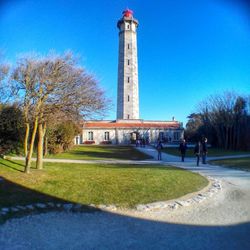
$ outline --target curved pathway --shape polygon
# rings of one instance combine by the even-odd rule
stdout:
[[[177,167],[185,168],[192,171],[198,172],[204,175],[214,177],[221,180],[222,184],[222,191],[201,203],[178,209],[172,211],[161,209],[144,212],[129,210],[117,211],[116,213],[106,212],[84,213],[52,213],[29,216],[19,219],[15,219],[8,221],[0,227],[0,249],[250,249],[250,172],[223,168],[218,166],[213,166],[206,164],[196,168],[194,159],[189,159],[185,162],[181,163],[178,157],[163,154],[163,160],[160,164],[165,164],[169,163]],[[152,148],[148,147],[139,149],[155,157],[157,152]]]

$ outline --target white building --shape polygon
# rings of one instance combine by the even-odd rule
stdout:
[[[172,119],[172,121],[148,121],[139,119],[139,97],[138,74],[137,45],[137,33],[138,21],[133,16],[133,12],[127,9],[123,13],[123,17],[118,21],[117,26],[119,29],[119,49],[118,72],[117,114],[117,120],[109,121],[84,121],[82,124],[82,134],[76,137],[75,142],[77,144],[127,144],[134,143],[136,139],[141,139],[148,143],[155,143],[158,139],[169,142],[179,142],[183,135],[183,128],[181,123]]]

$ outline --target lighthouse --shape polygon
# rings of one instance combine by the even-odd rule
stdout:
[[[122,18],[118,21],[117,26],[119,30],[119,43],[118,66],[118,83],[117,106],[117,119],[129,120],[130,119],[139,119],[139,99],[138,76],[138,69],[137,46],[137,32],[138,22],[133,16],[133,11],[128,9],[122,12],[123,15]]]
[[[119,31],[119,43],[118,66],[118,78],[117,113],[116,120],[94,120],[84,121],[82,124],[82,133],[76,137],[75,144],[116,144],[127,145],[134,144],[138,140],[144,141],[145,143],[154,144],[160,140],[164,142],[179,143],[184,134],[184,130],[181,123],[175,120],[168,121],[164,120],[144,120],[139,117],[139,98],[138,75],[137,42],[137,34],[138,22],[133,15],[133,11],[126,9],[123,13],[117,24]]]

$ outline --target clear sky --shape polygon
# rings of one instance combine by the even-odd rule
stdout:
[[[94,74],[113,102],[114,108],[104,119],[116,119],[116,111],[118,52],[118,37],[117,20],[122,16],[122,12],[127,6],[134,11],[134,16],[139,20],[138,35],[139,89],[140,103],[140,118],[154,120],[171,120],[173,115],[178,121],[187,122],[186,118],[195,108],[198,102],[204,99],[209,95],[222,92],[226,90],[233,90],[243,93],[250,93],[250,12],[249,1],[237,0],[143,0],[66,0],[52,0],[46,1],[16,0],[0,1],[0,49],[11,63],[21,54],[33,51],[44,54],[52,50],[60,53],[70,49],[76,54],[81,56],[81,63],[89,72]]]

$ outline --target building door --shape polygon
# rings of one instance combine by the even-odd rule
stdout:
[[[135,141],[139,139],[139,132],[135,131],[137,132],[133,132],[130,134],[131,136],[130,140],[131,144],[135,144],[137,142]]]

